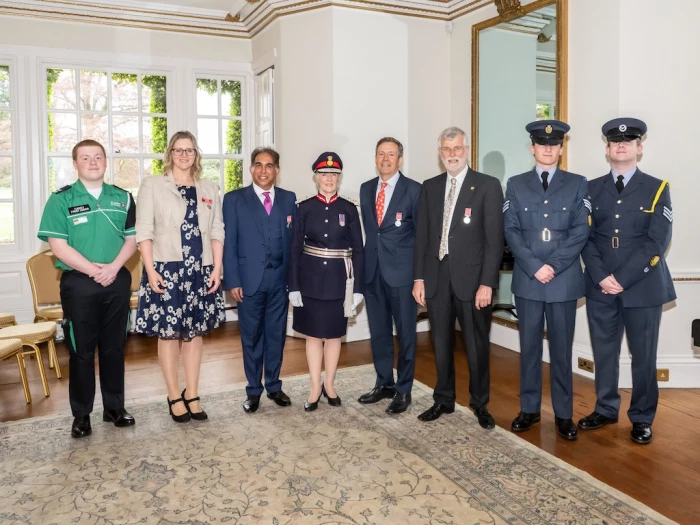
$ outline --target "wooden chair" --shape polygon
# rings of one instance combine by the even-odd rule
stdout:
[[[19,340],[22,346],[20,350],[18,359],[21,367],[20,373],[23,378],[23,384],[26,379],[26,366],[24,358],[25,355],[31,355],[35,357],[38,365],[45,396],[50,396],[49,388],[43,364],[41,353],[38,345],[47,342],[49,349],[49,356],[53,357],[56,367],[57,377],[61,377],[53,339],[56,331],[56,325],[55,321],[49,321],[30,324],[12,326],[0,329],[0,343],[9,340]],[[25,385],[25,396],[29,404],[31,401],[31,396],[29,392],[28,385]],[[30,348],[24,351],[24,347]],[[11,354],[5,357],[9,357],[15,354]]]
[[[25,364],[22,353],[23,344],[21,340],[16,338],[10,339],[0,340],[0,360],[5,360],[14,356],[17,360],[21,379],[25,395],[26,402],[31,404],[31,395],[27,378]]]
[[[14,314],[2,312],[0,312],[0,328],[6,327],[9,326],[17,325],[16,319]]]

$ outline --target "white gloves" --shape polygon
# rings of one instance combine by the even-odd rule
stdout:
[[[300,291],[289,292],[289,300],[293,307],[303,307],[302,297]]]
[[[362,303],[363,299],[363,294],[357,293],[353,293],[353,303],[352,308],[355,309]]]

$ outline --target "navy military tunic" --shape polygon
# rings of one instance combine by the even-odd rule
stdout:
[[[626,330],[632,361],[633,392],[628,417],[634,423],[653,423],[658,399],[658,384],[656,378],[657,347],[662,306],[676,298],[673,282],[665,260],[665,254],[671,242],[673,214],[668,184],[637,169],[619,194],[611,173],[589,182],[589,192],[592,209],[592,226],[589,240],[582,254],[586,269],[587,312],[595,363],[595,376],[597,399],[595,411],[607,417],[617,419],[620,406],[620,398],[618,390],[619,360],[623,331]],[[604,294],[599,283],[612,274],[624,290],[619,294]]]
[[[347,321],[343,312],[346,284],[346,266],[343,258],[322,258],[303,253],[304,245],[324,249],[352,250],[351,258],[354,275],[353,293],[364,293],[364,264],[362,230],[357,205],[335,194],[327,203],[321,194],[299,202],[292,238],[289,281],[289,292],[301,291],[303,307],[294,309],[294,330],[309,336],[323,338],[335,338],[345,336]]]

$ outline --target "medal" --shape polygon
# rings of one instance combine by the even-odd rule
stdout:
[[[400,227],[402,222],[402,214],[401,212],[397,212],[396,215],[395,227]]]
[[[292,217],[293,216],[289,215],[287,217],[287,228],[289,229],[291,226],[292,221]]]
[[[469,224],[471,221],[471,208],[465,208],[464,216],[463,221],[465,224]]]
[[[342,227],[346,226],[345,225],[345,214],[339,214],[339,225]]]

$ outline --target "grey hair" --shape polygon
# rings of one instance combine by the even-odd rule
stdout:
[[[460,136],[464,137],[463,141],[465,146],[468,145],[468,141],[466,133],[460,128],[452,126],[447,128],[440,133],[438,140],[438,146],[440,146],[443,140],[452,140]]]

